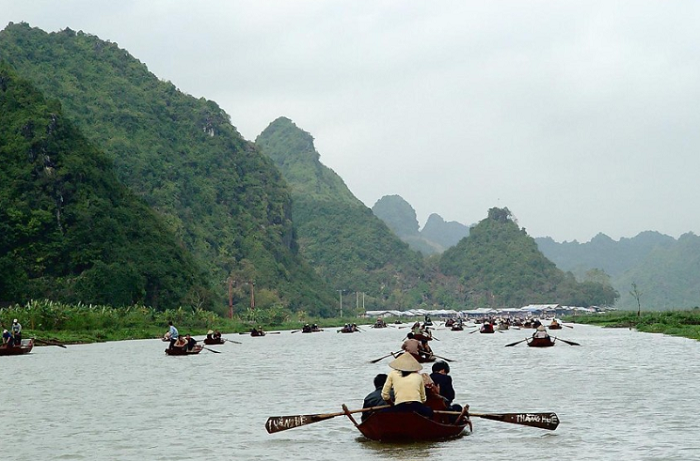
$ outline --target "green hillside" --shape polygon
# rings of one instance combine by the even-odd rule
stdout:
[[[68,302],[105,303],[118,306],[145,303],[156,307],[177,305],[195,300],[212,302],[208,282],[191,256],[172,235],[159,217],[117,180],[110,160],[81,134],[64,116],[57,100],[48,101],[28,82],[19,78],[7,64],[0,62],[0,216],[0,302],[25,302],[33,298],[61,299]]]
[[[488,217],[470,229],[470,235],[443,253],[440,262],[440,269],[445,274],[459,277],[470,296],[467,303],[477,306],[510,307],[515,308],[532,303],[555,303],[580,306],[599,305],[612,305],[617,295],[611,287],[594,281],[578,283],[571,273],[562,272],[538,250],[535,240],[515,223],[508,209],[491,208]]]
[[[292,188],[294,222],[297,227],[300,250],[322,276],[337,289],[352,292],[366,292],[374,309],[383,306],[410,308],[423,303],[432,304],[431,295],[433,291],[425,275],[426,271],[422,258],[392,233],[386,225],[352,194],[339,176],[320,162],[320,156],[315,149],[312,136],[299,128],[287,118],[281,117],[270,124],[256,139],[256,145],[273,160]]]
[[[49,34],[25,24],[10,24],[0,35],[0,59],[7,61],[23,76],[29,79],[49,97],[60,100],[66,116],[70,117],[88,138],[102,149],[114,163],[117,177],[161,215],[170,230],[206,269],[208,279],[217,296],[216,305],[223,311],[228,301],[226,280],[232,277],[234,282],[234,303],[241,308],[247,305],[247,282],[254,281],[261,301],[257,307],[276,304],[317,314],[328,313],[329,304],[334,304],[334,292],[320,280],[299,256],[291,219],[291,201],[288,187],[270,160],[257,152],[254,145],[244,140],[230,122],[228,115],[213,102],[185,95],[171,83],[160,80],[140,62],[115,44],[81,32],[67,30]]]

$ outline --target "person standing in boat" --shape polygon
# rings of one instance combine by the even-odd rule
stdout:
[[[22,344],[22,340],[21,336],[22,328],[21,324],[18,321],[18,319],[14,319],[11,327],[12,339],[12,344],[15,345],[19,346]]]
[[[175,345],[179,338],[179,333],[176,327],[174,327],[173,322],[169,320],[168,325],[169,325],[169,329],[167,333],[166,332],[166,337],[170,339],[169,349],[173,349]]]
[[[368,408],[386,405],[389,403],[383,399],[381,395],[383,387],[387,379],[387,374],[379,374],[375,376],[374,381],[375,390],[366,396],[363,403],[363,408]],[[375,411],[368,411],[362,413],[361,418],[363,422]]]
[[[412,411],[424,416],[429,417],[433,417],[433,410],[429,407],[425,405],[427,399],[423,377],[418,372],[423,369],[419,362],[410,354],[404,353],[389,364],[392,370],[389,374],[381,392],[382,399],[393,404],[391,411],[404,411],[408,412]],[[391,394],[393,390],[393,400]]]

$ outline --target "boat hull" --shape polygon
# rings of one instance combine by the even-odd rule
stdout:
[[[444,424],[427,418],[412,412],[384,412],[380,411],[371,415],[357,427],[364,436],[371,440],[391,442],[434,441],[454,438],[463,434],[468,424]]]
[[[554,341],[550,338],[552,337],[549,337],[545,338],[533,338],[528,341],[527,344],[530,347],[549,347],[554,346]]]
[[[23,340],[21,345],[19,346],[8,347],[7,345],[0,346],[0,356],[8,356],[28,354],[33,349],[34,343],[33,339],[26,340],[28,341]]]
[[[184,348],[175,347],[171,349],[165,349],[165,352],[167,355],[176,356],[195,355],[200,353],[204,346],[199,345],[195,345],[193,349],[189,351]]]
[[[204,344],[209,345],[218,345],[223,344],[226,342],[221,338],[216,339],[212,338],[205,338],[203,341]]]

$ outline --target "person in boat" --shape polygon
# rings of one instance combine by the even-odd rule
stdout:
[[[213,340],[214,338],[214,332],[213,330],[209,330],[206,335],[206,339],[209,340]]]
[[[382,399],[393,405],[389,411],[404,411],[408,412],[412,411],[424,416],[429,417],[433,417],[433,410],[429,407],[425,405],[427,398],[423,376],[417,372],[422,371],[422,367],[418,361],[410,354],[404,353],[388,364],[393,369],[388,375],[387,379],[382,388],[381,395]]]
[[[20,323],[19,324],[18,319],[14,319],[11,328],[12,337],[12,341],[13,345],[18,345],[18,346],[22,344],[22,327]]]
[[[535,339],[541,338],[542,339],[549,338],[549,336],[547,332],[545,327],[543,325],[539,325],[536,329],[532,336]]]
[[[221,340],[221,336],[222,336],[220,331],[216,330],[215,330],[213,335],[213,339],[216,340]]]
[[[438,392],[445,401],[446,407],[451,411],[462,411],[462,407],[457,404],[452,404],[455,397],[455,391],[452,383],[452,379],[449,375],[450,369],[449,365],[444,361],[438,361],[433,364],[430,377],[436,385]]]
[[[427,339],[423,339],[425,340],[420,341],[421,346],[420,347],[420,354],[425,357],[428,358],[432,357],[433,353],[433,352],[429,344]]]
[[[168,321],[169,329],[167,333],[166,334],[166,338],[169,338],[170,342],[169,347],[172,350],[179,338],[179,333],[176,327],[174,326],[172,321]]]
[[[553,318],[550,323],[550,327],[556,328],[560,327],[560,323],[556,320],[558,319]]]
[[[11,347],[12,345],[12,336],[10,332],[6,329],[2,331],[2,345],[6,345],[7,347]]]
[[[376,321],[375,324],[375,328],[383,328],[387,326],[386,324],[380,316]]]
[[[304,333],[309,333],[313,331],[311,325],[307,323],[303,326],[302,331]]]
[[[368,408],[386,405],[389,404],[382,397],[381,393],[384,385],[387,379],[387,374],[379,374],[375,376],[373,383],[374,382],[375,390],[366,396],[363,403],[363,408]],[[362,421],[364,421],[372,414],[378,410],[372,411],[363,412],[361,416]]]
[[[187,344],[187,339],[186,341],[185,337],[179,336],[175,343],[174,342],[173,348],[177,348],[182,349],[186,348]]]
[[[262,328],[258,328],[254,327],[251,330],[251,336],[259,336],[263,334],[263,332]]]
[[[424,331],[422,327],[421,326],[420,322],[415,322],[413,326],[412,327],[411,331],[414,335],[419,334],[424,334]]]
[[[533,328],[537,328],[542,325],[539,319],[535,319],[534,321],[533,319],[532,326]]]
[[[414,334],[411,332],[407,334],[407,339],[403,343],[401,347],[402,350],[414,356],[414,358],[418,359],[423,351],[421,344],[421,342],[414,338]]]
[[[319,332],[320,330],[317,324],[313,324],[312,327],[312,332]]]
[[[351,326],[351,331],[355,332],[359,331],[359,329],[357,325],[358,324],[353,323]]]
[[[186,350],[190,351],[193,350],[197,342],[194,338],[193,339],[189,333],[185,336],[185,346]]]
[[[433,325],[433,324],[429,315],[425,315],[424,320],[424,326],[429,326]]]

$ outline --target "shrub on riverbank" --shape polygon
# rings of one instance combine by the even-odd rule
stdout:
[[[123,308],[114,308],[110,306],[81,304],[73,305],[45,300],[33,300],[24,305],[14,305],[0,310],[0,327],[9,329],[13,319],[17,318],[23,327],[23,336],[27,338],[33,336],[54,338],[62,342],[79,343],[162,337],[168,326],[168,321],[172,321],[181,334],[203,335],[210,329],[228,333],[248,332],[253,325],[262,326],[265,330],[276,329],[301,329],[304,323],[317,323],[321,328],[349,322],[354,323],[367,323],[367,319],[290,319],[290,314],[283,309],[251,311],[245,312],[244,317],[224,318],[210,311],[183,307],[161,311],[142,305],[136,305]]]
[[[660,333],[700,340],[700,309],[692,309],[694,310],[643,312],[639,317],[635,311],[620,311],[591,315],[568,317],[566,321],[616,328],[635,328],[641,332]]]

